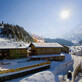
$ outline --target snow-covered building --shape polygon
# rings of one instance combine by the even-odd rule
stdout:
[[[62,50],[63,46],[57,43],[31,43],[29,47],[31,47],[31,55],[38,55],[45,54],[43,55],[48,54],[60,54],[61,52],[61,48]]]
[[[11,42],[13,43],[7,42],[0,42],[0,57],[3,58],[7,57],[8,58],[14,58],[27,57],[29,55],[27,50],[29,45],[30,44],[26,44],[22,42]]]
[[[6,41],[8,42],[0,42],[0,57],[3,58],[16,58],[25,57],[32,56],[36,55],[37,56],[38,54],[40,59],[40,55],[46,55],[44,56],[49,55],[46,57],[44,57],[45,59],[54,60],[58,60],[56,61],[60,60],[60,61],[65,59],[65,56],[59,55],[62,53],[60,52],[64,52],[61,50],[66,48],[63,48],[63,46],[57,43],[30,43],[30,44],[22,42],[12,42]],[[43,56],[42,58],[43,60]]]

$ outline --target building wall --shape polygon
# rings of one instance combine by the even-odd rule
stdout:
[[[16,58],[20,58],[29,56],[29,54],[27,50],[28,49],[0,49],[0,59],[7,58],[12,59]]]
[[[18,58],[23,57],[27,57],[28,53],[27,54],[27,49],[9,49],[9,56],[12,57],[17,57]]]
[[[42,47],[44,48],[35,48],[32,44],[31,49],[31,55],[35,55],[48,54],[60,54],[61,52],[61,48],[50,48],[44,47],[46,48]]]
[[[2,59],[8,56],[9,56],[9,50],[7,49],[0,49],[0,59]]]
[[[65,46],[63,46],[62,51],[62,52],[67,53],[69,53],[69,48]]]
[[[36,48],[36,51],[38,55],[41,54],[57,54],[61,53],[61,48]]]

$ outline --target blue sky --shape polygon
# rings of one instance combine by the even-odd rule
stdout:
[[[25,30],[34,34],[35,34],[46,37],[51,38],[55,38],[63,34],[67,33],[73,29],[76,28],[75,25],[81,24],[82,18],[82,0],[0,0],[0,22],[3,21],[6,23],[15,24],[19,25],[20,26],[24,27]],[[70,10],[70,14],[69,18],[64,20],[60,19],[60,15],[61,11],[63,11],[64,10]]]

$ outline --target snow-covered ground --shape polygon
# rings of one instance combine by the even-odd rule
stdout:
[[[80,62],[82,60],[81,57],[82,56],[77,56],[64,53],[61,53],[65,55],[65,60],[61,62],[62,61],[51,61],[51,67],[50,65],[51,68],[47,70],[43,71],[33,74],[25,76],[20,78],[7,81],[5,82],[60,82],[60,78],[61,79],[65,78],[63,77],[66,76],[66,75],[69,70],[73,71],[76,66],[76,64],[80,64],[77,62]],[[12,67],[12,65],[15,69],[16,67],[14,65],[18,64],[16,63],[20,61],[25,61],[28,59],[26,58],[22,59],[18,59],[14,60],[13,59],[12,62],[11,61],[11,60],[4,60],[3,61],[3,62],[7,62],[5,61],[10,62],[12,63],[11,65],[11,69]],[[32,65],[38,63],[37,61],[32,61],[27,63],[25,62],[17,63],[20,65],[16,66],[18,67],[20,66],[21,68],[21,66]],[[78,81],[75,82],[80,82],[80,80],[82,80],[80,77],[79,81],[77,78]],[[46,62],[44,61],[40,60],[42,61],[38,61],[41,62]],[[0,62],[2,62],[2,59],[1,61]],[[5,66],[7,65],[2,65]]]
[[[80,56],[70,55],[71,54],[61,53],[65,55],[65,60],[61,62],[62,61],[51,61],[51,67],[50,65],[51,68],[47,70],[39,72],[34,74],[28,75],[27,76],[16,79],[10,80],[5,82],[59,82],[61,81],[59,80],[64,78],[65,75],[66,77],[66,75],[69,70],[73,71],[73,70],[76,66],[76,64],[80,64],[78,63],[82,60]],[[34,61],[26,62],[16,63],[20,61],[25,61],[28,59],[26,58],[22,59],[8,60],[4,59],[6,60],[0,60],[0,63],[5,62],[3,63],[8,62],[12,63],[11,64],[7,65],[2,65],[0,64],[1,67],[5,69],[7,68],[8,69],[20,67],[24,66],[33,65],[39,63],[46,62],[42,60],[40,61]],[[81,78],[80,77],[79,82],[80,82]]]
[[[68,70],[72,70],[73,69],[72,66],[73,68],[73,63],[71,55],[69,54],[61,53],[65,55],[65,60],[61,62],[62,61],[52,61],[51,64],[51,68],[47,70],[33,74],[32,74],[28,76],[22,77],[20,78],[7,81],[5,82],[60,82],[60,78],[61,80],[63,76],[67,74]]]
[[[0,36],[0,42],[4,42],[2,41],[7,42],[11,40],[5,38],[1,38],[1,34]]]
[[[47,62],[43,60],[37,61],[28,61],[27,63],[27,58],[22,58],[24,59],[20,59],[10,60],[6,59],[4,60],[0,60],[0,66],[1,67],[0,70],[1,70],[14,69],[27,66],[33,65],[45,62]],[[5,65],[1,64],[2,63],[11,63],[7,65]],[[21,63],[16,63],[19,62]]]

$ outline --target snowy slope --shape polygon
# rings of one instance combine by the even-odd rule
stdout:
[[[4,41],[8,42],[6,41],[9,41],[9,39],[3,38],[0,37],[0,42]]]

